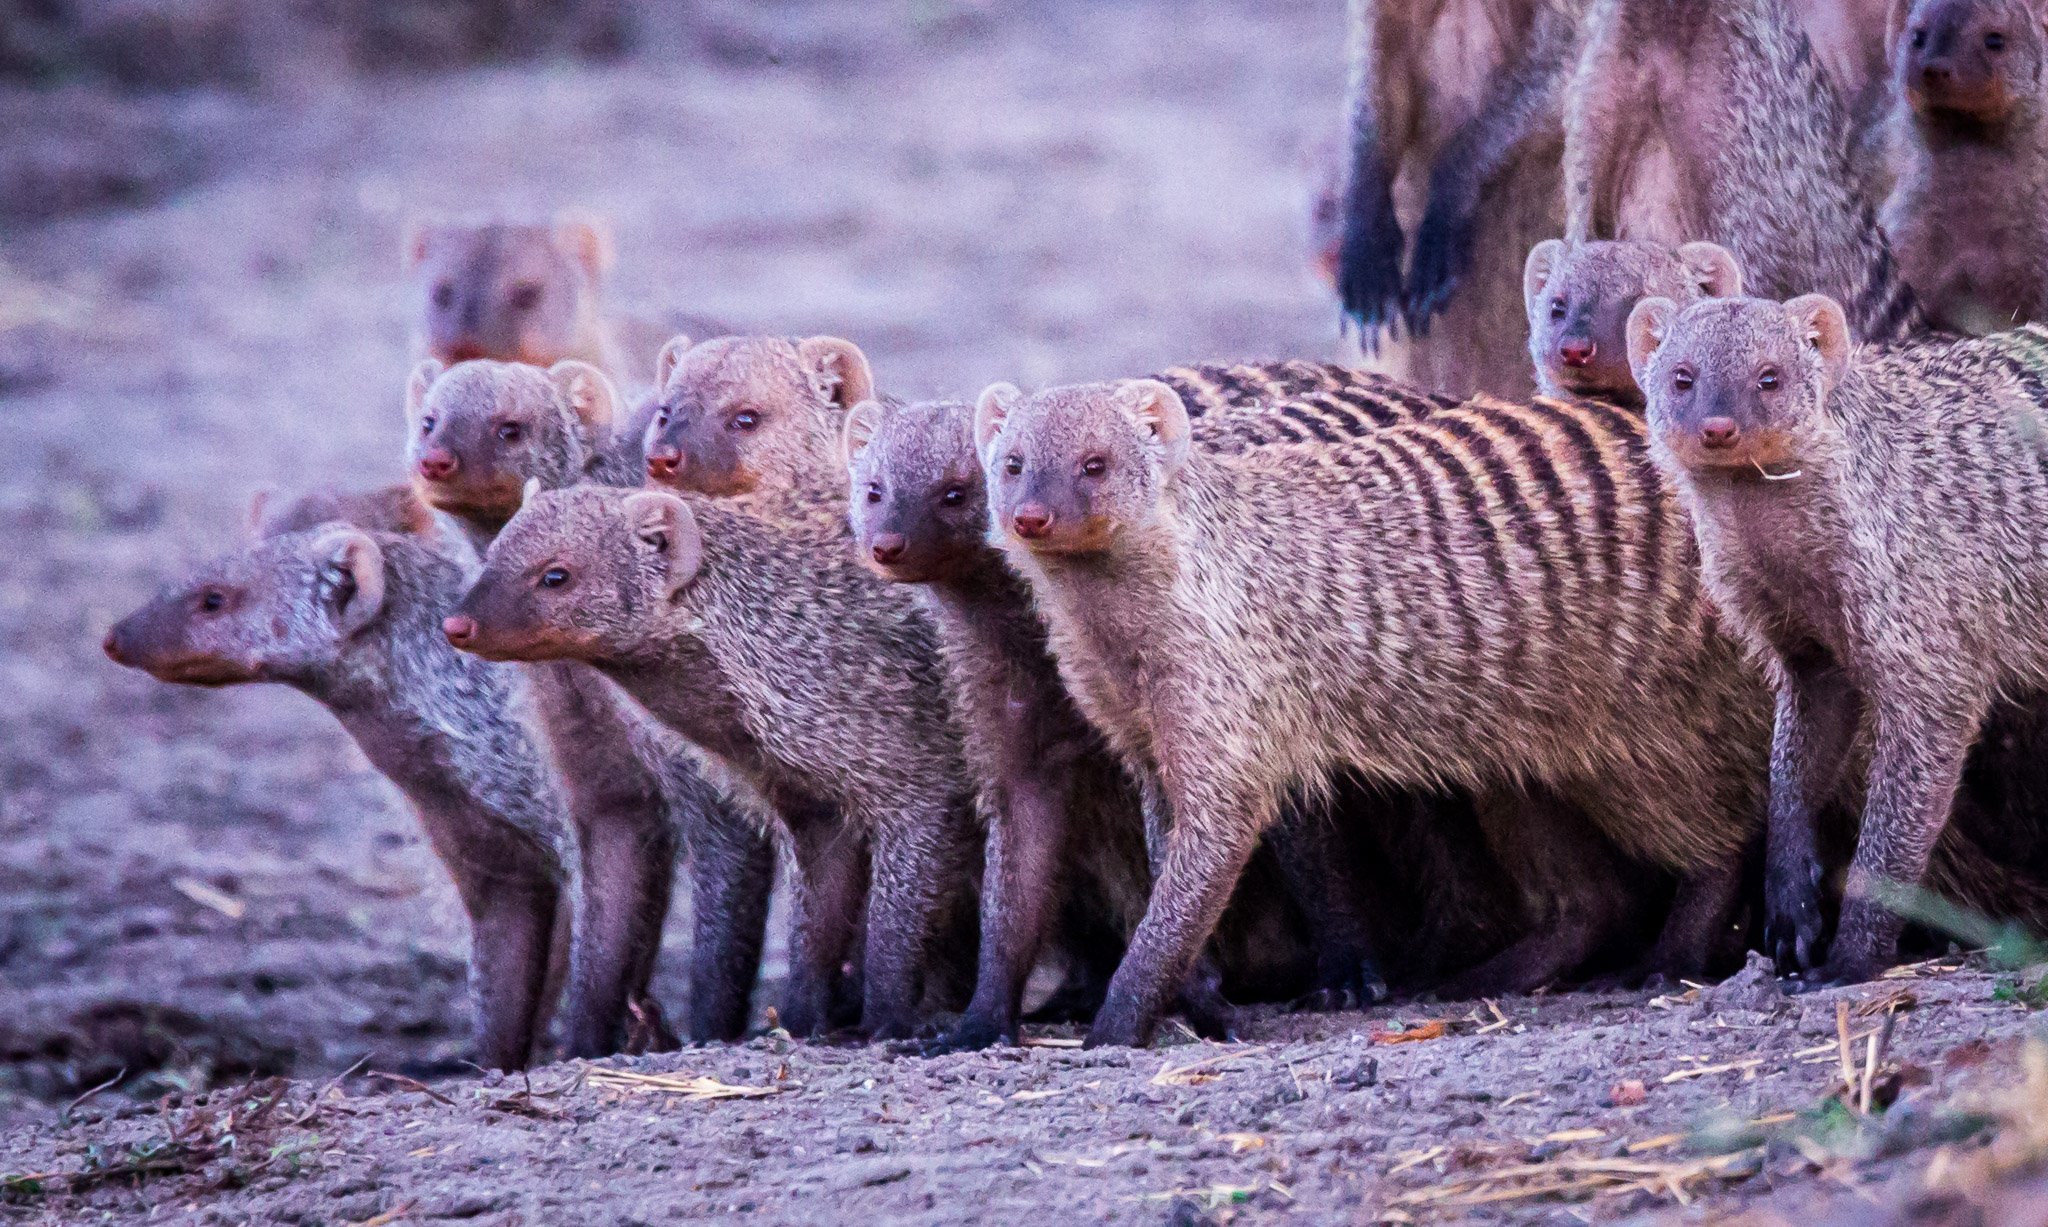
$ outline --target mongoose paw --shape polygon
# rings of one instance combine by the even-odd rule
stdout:
[[[915,1019],[891,1013],[882,1015],[873,1023],[865,1023],[861,1029],[870,1041],[908,1040],[916,1034]]]
[[[1766,885],[1767,909],[1764,946],[1782,976],[1811,970],[1820,963],[1825,953],[1824,922],[1820,907],[1818,886],[1807,873],[1795,873],[1791,883],[1783,882],[1783,875],[1772,873]]]
[[[916,1052],[928,1058],[957,1052],[978,1051],[1000,1044],[1015,1044],[1015,1033],[1006,1034],[1001,1026],[991,1021],[970,1016],[963,1017],[950,1031],[916,1045]]]
[[[1376,965],[1370,959],[1362,960],[1347,973],[1332,977],[1329,982],[1289,1003],[1289,1012],[1331,1012],[1366,1009],[1387,999],[1390,992]]]
[[[1390,198],[1373,207],[1356,210],[1344,233],[1339,251],[1338,290],[1345,312],[1359,327],[1361,345],[1368,354],[1376,354],[1382,330],[1391,330],[1399,322],[1402,293],[1400,262],[1404,241]]]
[[[1433,200],[1418,230],[1409,269],[1404,307],[1406,324],[1413,335],[1426,337],[1430,318],[1444,310],[1471,266],[1475,226],[1470,214]]]
[[[1112,1046],[1141,1048],[1149,1045],[1157,1020],[1145,1018],[1133,1007],[1112,1002],[1099,1012],[1083,1042],[1084,1050]]]

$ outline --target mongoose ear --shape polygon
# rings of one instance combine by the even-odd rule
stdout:
[[[800,341],[797,346],[799,357],[814,390],[820,397],[845,409],[874,397],[873,384],[870,366],[862,351],[851,342],[835,337],[812,337]]]
[[[600,281],[613,265],[613,244],[609,225],[596,215],[578,210],[566,210],[557,214],[554,226],[554,235],[557,245],[581,266],[592,284]]]
[[[313,542],[311,547],[320,567],[318,596],[333,622],[338,639],[351,637],[372,621],[381,610],[385,595],[385,566],[382,551],[374,539],[359,529],[338,525],[323,531]]]
[[[1153,445],[1158,449],[1162,465],[1169,477],[1185,460],[1189,446],[1190,422],[1184,403],[1171,386],[1157,380],[1142,379],[1123,382],[1115,391],[1118,406],[1147,432]]]
[[[433,358],[426,358],[417,364],[408,377],[406,393],[406,412],[408,419],[417,420],[420,416],[425,398],[432,386],[446,369],[445,363]]]
[[[277,493],[274,487],[266,486],[258,488],[253,494],[246,515],[246,528],[251,538],[260,538],[266,511],[275,498]]]
[[[1826,381],[1824,391],[1831,391],[1839,382],[1846,370],[1851,343],[1845,313],[1838,303],[1825,295],[1808,294],[1784,303],[1784,310],[1806,342],[1814,348],[1822,359]]]
[[[693,346],[689,336],[678,334],[663,345],[656,358],[656,373],[655,386],[657,393],[666,388],[669,378],[683,356]]]
[[[1543,291],[1552,273],[1567,251],[1567,244],[1561,239],[1550,239],[1539,242],[1531,249],[1525,262],[1523,283],[1525,310],[1534,315],[1536,297]]]
[[[522,509],[531,502],[541,491],[541,483],[539,477],[529,477],[522,489],[520,505]]]
[[[593,364],[573,359],[558,362],[547,370],[548,377],[562,393],[579,419],[594,434],[600,435],[609,429],[616,412],[617,394],[609,378]]]
[[[425,260],[432,247],[437,227],[423,218],[415,217],[405,223],[401,245],[401,258],[403,270],[409,274],[418,268]]]
[[[663,559],[665,564],[664,597],[670,600],[693,580],[701,567],[703,550],[701,532],[689,507],[680,497],[665,491],[641,491],[630,495],[623,502],[624,513],[638,543]]]
[[[1670,325],[1676,319],[1679,308],[1673,300],[1661,297],[1650,297],[1639,301],[1630,313],[1625,329],[1628,357],[1631,372],[1639,388],[1648,389],[1648,367],[1655,351],[1667,337]]]
[[[869,444],[881,424],[884,411],[882,404],[870,398],[856,403],[848,412],[841,434],[841,461],[849,468]]]
[[[986,466],[989,461],[989,448],[1003,429],[1009,415],[1023,399],[1023,393],[1014,384],[999,382],[986,388],[977,399],[974,422],[974,435],[977,454]]]
[[[1678,248],[1676,256],[1702,294],[1708,298],[1732,298],[1742,296],[1742,275],[1736,257],[1726,248],[1711,242],[1697,241],[1684,244]]]

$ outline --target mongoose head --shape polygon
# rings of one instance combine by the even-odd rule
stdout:
[[[852,343],[832,336],[793,341],[763,337],[723,337],[694,345],[679,336],[665,346],[657,359],[658,405],[646,439],[648,482],[718,497],[731,497],[829,474],[835,464],[846,410],[874,394],[866,356]]]
[[[1164,488],[1188,456],[1190,422],[1183,402],[1170,386],[1153,379],[1057,387],[1028,396],[1009,384],[996,384],[983,391],[976,406],[975,436],[989,491],[990,511],[995,531],[1037,553],[1075,553],[1106,549],[1121,530],[1150,521]]]
[[[930,402],[897,407],[870,400],[859,403],[848,413],[842,440],[851,490],[850,518],[860,559],[883,577],[897,582],[930,583],[957,576],[986,554],[989,523],[985,479],[974,446],[974,407],[961,402]]]
[[[1646,297],[1665,297],[1682,303],[1741,294],[1741,275],[1734,256],[1724,248],[1707,242],[1687,243],[1675,252],[1657,243],[1637,241],[1591,241],[1572,243],[1553,239],[1536,244],[1525,262],[1524,293],[1530,332],[1529,346],[1539,386],[1546,395],[1597,398],[1633,406],[1643,401],[1629,366],[1624,329],[1635,304]]]
[[[407,455],[414,489],[427,505],[475,523],[500,525],[519,509],[527,482],[537,480],[543,488],[555,488],[579,480],[608,436],[618,401],[612,383],[596,366],[569,359],[546,368],[476,359],[444,370],[436,359],[425,359],[415,370],[408,383],[407,416],[410,429]]]
[[[1787,478],[1824,451],[1836,432],[1827,413],[1827,399],[1847,371],[1851,345],[1844,311],[1832,298],[1808,294],[1785,303],[1749,298],[1708,301],[1681,308],[1670,299],[1646,299],[1629,316],[1628,334],[1631,365],[1646,394],[1651,446],[1671,465],[1682,470],[1750,470],[1775,479]]]
[[[2037,0],[1894,0],[1888,29],[1891,64],[1897,93],[1918,115],[2003,125],[2022,109],[2038,116],[2042,98],[2044,63],[2048,63],[2048,6]]]
[[[449,641],[458,648],[494,660],[602,660],[635,642],[694,577],[702,555],[701,536],[683,499],[669,492],[582,486],[552,491],[536,491],[493,541],[485,556],[483,571],[443,625]]]
[[[332,521],[309,531],[283,533],[202,565],[185,581],[169,586],[151,602],[117,623],[106,636],[103,649],[115,662],[145,671],[163,681],[213,687],[260,681],[300,682],[335,664],[383,609],[386,589],[385,555],[377,537],[352,525]]]
[[[552,224],[413,222],[408,228],[402,252],[428,354],[450,364],[481,358],[549,366],[576,352],[585,327],[598,316],[598,290],[612,260],[610,236],[601,221],[567,214]]]

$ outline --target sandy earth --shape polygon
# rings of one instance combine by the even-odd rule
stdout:
[[[273,82],[258,95],[0,91],[0,114],[40,161],[0,165],[0,1219],[318,1224],[441,1218],[504,1224],[656,1222],[703,1215],[771,1222],[1366,1221],[1410,1187],[1521,1159],[1534,1145],[1605,1154],[1700,1124],[1816,1105],[1830,1091],[1833,1066],[1783,1056],[1835,1032],[1831,1005],[1804,998],[1767,1016],[1584,993],[1501,1002],[1508,1027],[1483,1007],[1408,1005],[1370,1017],[1265,1015],[1251,1029],[1268,1048],[1212,1065],[1214,1081],[1155,1079],[1228,1049],[1181,1047],[1145,1054],[1038,1049],[930,1060],[771,1039],[628,1062],[779,1092],[761,1101],[686,1102],[600,1083],[599,1067],[550,1066],[524,1085],[459,1077],[434,1083],[445,1103],[358,1074],[327,1091],[325,1080],[367,1057],[367,1069],[447,1079],[467,1034],[464,929],[452,890],[393,792],[314,703],[284,691],[167,688],[109,664],[98,652],[106,626],[190,561],[236,542],[251,491],[398,478],[406,310],[396,269],[403,218],[418,210],[545,212],[566,204],[606,214],[618,230],[614,302],[630,312],[694,312],[780,333],[832,332],[857,340],[887,392],[968,394],[996,377],[1028,384],[1126,374],[1190,359],[1343,356],[1335,308],[1306,272],[1304,150],[1333,128],[1341,93],[1341,6],[1328,2],[1206,5],[1198,19],[1163,1],[1013,7],[942,3],[706,5],[611,66],[552,62],[426,77],[314,75]],[[1893,1054],[1931,1070],[1939,1095],[2013,1078],[2026,1007],[1992,1001],[1994,978],[1949,972],[1919,988],[1921,1007],[1899,1026]],[[1784,1137],[1718,1204],[1822,1195],[1813,1160]],[[114,177],[130,206],[68,211],[49,166]],[[1574,1209],[1504,1200],[1502,1214],[1642,1213],[1670,1202],[1647,1192],[1605,1196]],[[1375,1046],[1362,1037],[1404,1019],[1465,1018],[1445,1039]],[[12,1179],[130,1162],[143,1146],[157,1167],[74,1192],[72,1179]],[[685,916],[675,916],[656,990],[680,1012]],[[1658,1084],[1685,1065],[1764,1056],[1752,1080],[1742,1070]],[[1655,1088],[1635,1107],[1601,1107],[1617,1082]],[[65,1117],[65,1101],[125,1070],[126,1081]],[[1868,1170],[1917,1182],[1925,1151]],[[1979,1064],[1943,1063],[1958,1044],[1994,1041]],[[1542,1143],[1545,1134],[1600,1128],[1600,1139]]]

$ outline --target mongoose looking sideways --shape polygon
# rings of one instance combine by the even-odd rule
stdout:
[[[791,794],[844,819],[790,826],[808,896],[818,872],[846,860],[806,854],[807,840],[864,842],[872,863],[866,922],[863,1029],[874,1038],[905,1038],[914,1027],[933,926],[950,897],[966,889],[976,815],[957,730],[948,711],[933,630],[907,592],[864,571],[850,554],[844,529],[773,523],[716,501],[588,485],[534,494],[492,543],[482,575],[446,625],[452,642],[491,658],[587,661],[616,682],[655,715],[729,764],[767,799]],[[814,915],[801,906],[802,949],[835,967],[852,927],[847,915]]]
[[[1899,255],[1901,267],[1938,327],[1978,335],[2048,318],[2048,28],[2048,7],[2039,0],[1896,0],[1891,24],[1895,87],[1892,141],[1898,181],[1882,210],[1882,223]]]
[[[773,848],[755,820],[706,781],[690,749],[656,725],[602,677],[575,664],[549,664],[529,670],[537,707],[568,795],[584,872],[567,1016],[570,1055],[599,1055],[643,1042],[627,1032],[634,1015],[652,1019],[655,1005],[646,994],[670,901],[678,842],[688,843],[693,889],[690,1036],[699,1040],[736,1038],[745,1030],[774,871]],[[418,366],[407,385],[408,459],[420,498],[462,524],[481,551],[518,509],[527,481],[549,488],[590,480],[638,480],[640,465],[635,441],[611,435],[617,396],[609,380],[590,364],[568,359],[548,369],[476,359],[447,370],[431,358]],[[656,1019],[650,1042],[665,1042]]]
[[[460,654],[448,646],[439,625],[464,588],[471,560],[443,556],[415,537],[361,528],[345,521],[301,521],[343,506],[394,508],[404,490],[371,496],[314,496],[271,512],[272,530],[254,545],[211,561],[111,628],[103,647],[112,659],[168,682],[214,687],[256,682],[282,682],[332,710],[372,764],[407,796],[435,852],[454,880],[472,928],[471,986],[476,1011],[478,1060],[493,1069],[523,1069],[543,1035],[568,937],[569,909],[564,905],[566,813],[544,753],[519,719],[524,689],[519,671]]]
[[[1687,304],[1702,297],[1727,297],[1741,294],[1741,274],[1731,253],[1713,243],[1693,242],[1673,250],[1651,242],[1612,240],[1565,241],[1550,238],[1532,248],[1525,265],[1524,288],[1529,324],[1529,348],[1539,388],[1545,395],[1589,397],[1638,408],[1643,400],[1628,364],[1626,324],[1634,305],[1644,297],[1664,297]]]
[[[1892,960],[1902,922],[1887,906],[1886,886],[1918,886],[1953,803],[1964,761],[1995,695],[2048,684],[2048,479],[2039,462],[2048,427],[2048,332],[2035,326],[1974,341],[1925,344],[1877,354],[1854,350],[1842,308],[1816,294],[1781,303],[1752,298],[1702,302],[1681,310],[1668,300],[1644,300],[1629,319],[1630,360],[1646,393],[1654,455],[1692,515],[1708,587],[1730,625],[1762,662],[1777,697],[1767,859],[1767,943],[1782,968],[1816,968],[1824,981],[1868,980]],[[1824,953],[1815,813],[1850,767],[1860,728],[1870,736],[1865,807],[1838,926]]]
[[[1684,874],[1686,889],[1656,956],[1668,966],[1696,966],[1734,896],[1740,848],[1758,819],[1767,714],[1733,644],[1715,630],[1700,596],[1690,535],[1648,464],[1639,422],[1599,403],[1471,404],[1345,443],[1212,456],[1189,446],[1189,419],[1177,393],[1155,380],[1021,392],[1001,384],[982,393],[975,426],[997,532],[1043,614],[1068,692],[1126,760],[1152,764],[1174,822],[1153,898],[1090,1034],[1090,1043],[1141,1044],[1216,919],[1254,843],[1290,787],[1316,788],[1342,768],[1399,785],[1530,783],[1582,804],[1620,850]]]

